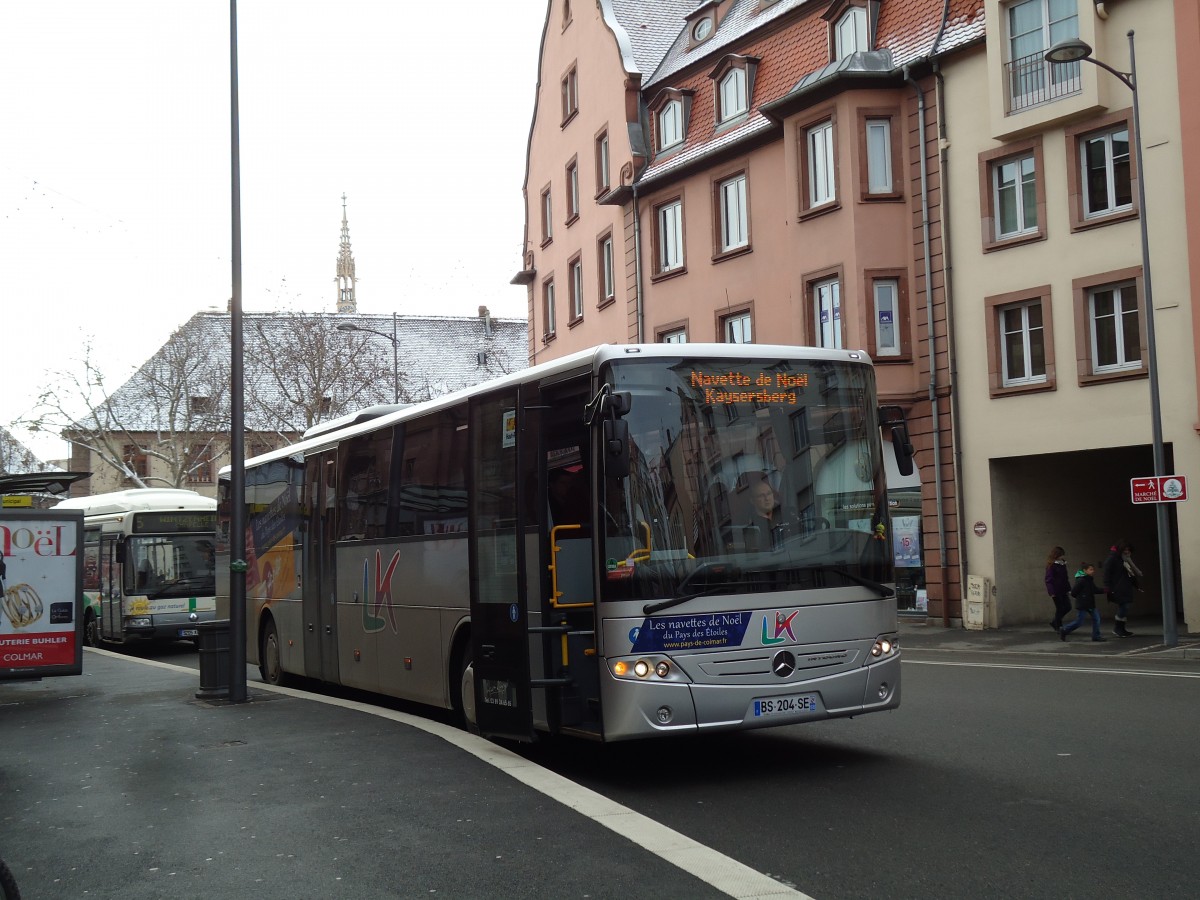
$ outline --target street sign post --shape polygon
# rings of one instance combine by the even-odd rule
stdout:
[[[1186,477],[1178,475],[1150,476],[1132,478],[1130,482],[1131,499],[1134,504],[1180,502],[1188,500]]]

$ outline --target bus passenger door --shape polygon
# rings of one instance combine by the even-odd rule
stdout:
[[[476,724],[482,734],[528,741],[533,738],[533,725],[523,547],[518,458],[521,417],[515,388],[475,400],[471,405],[470,562],[472,642]]]
[[[100,596],[100,622],[101,636],[108,639],[117,640],[122,639],[123,624],[122,613],[123,592],[122,575],[122,567],[117,558],[118,536],[114,534],[101,535],[100,553],[101,567]]]
[[[329,450],[307,457],[305,461],[305,496],[303,501],[306,517],[308,552],[304,555],[306,569],[302,584],[302,599],[305,628],[304,642],[305,674],[328,682],[339,683],[336,581],[333,562],[333,553],[335,498],[336,452]]]

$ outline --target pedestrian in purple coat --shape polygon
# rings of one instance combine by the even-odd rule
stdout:
[[[1054,602],[1055,610],[1054,617],[1050,624],[1056,634],[1062,626],[1064,617],[1071,611],[1071,600],[1070,596],[1071,582],[1067,569],[1065,558],[1065,550],[1060,546],[1054,546],[1047,557],[1044,582],[1048,594]]]

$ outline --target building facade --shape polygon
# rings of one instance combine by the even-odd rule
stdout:
[[[918,454],[914,480],[889,472],[894,527],[913,531],[920,555],[898,570],[901,604],[946,625],[962,621],[967,584],[992,625],[1040,620],[1049,604],[1040,581],[1048,548],[1065,545],[1072,563],[1097,559],[1118,536],[1134,541],[1144,572],[1157,566],[1154,510],[1129,503],[1129,478],[1151,471],[1138,213],[1124,196],[1087,200],[1092,184],[1127,193],[1130,91],[1119,79],[1088,63],[1053,69],[1042,55],[1063,38],[1082,37],[1102,60],[1125,62],[1124,33],[1133,26],[1146,59],[1142,93],[1155,292],[1168,457],[1177,472],[1196,471],[1195,240],[1195,172],[1185,164],[1197,144],[1195,117],[1182,116],[1197,89],[1196,3],[1160,0],[726,0],[665,2],[550,0],[547,10],[526,172],[525,258],[514,281],[528,286],[530,360],[546,359],[601,342],[692,340],[863,347],[876,362],[881,401],[904,408]],[[1171,559],[1200,523],[1179,503]],[[1147,579],[1144,613],[1158,597],[1156,577]],[[1028,363],[1044,338],[1045,363]]]

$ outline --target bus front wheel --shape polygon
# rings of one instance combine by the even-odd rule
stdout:
[[[463,651],[460,661],[458,685],[457,709],[461,717],[462,727],[471,734],[479,734],[479,730],[476,717],[476,702],[474,682],[473,662],[469,646]]]
[[[287,677],[281,668],[279,638],[272,618],[267,618],[264,623],[259,656],[259,670],[263,681],[269,684],[281,686],[286,683]]]

